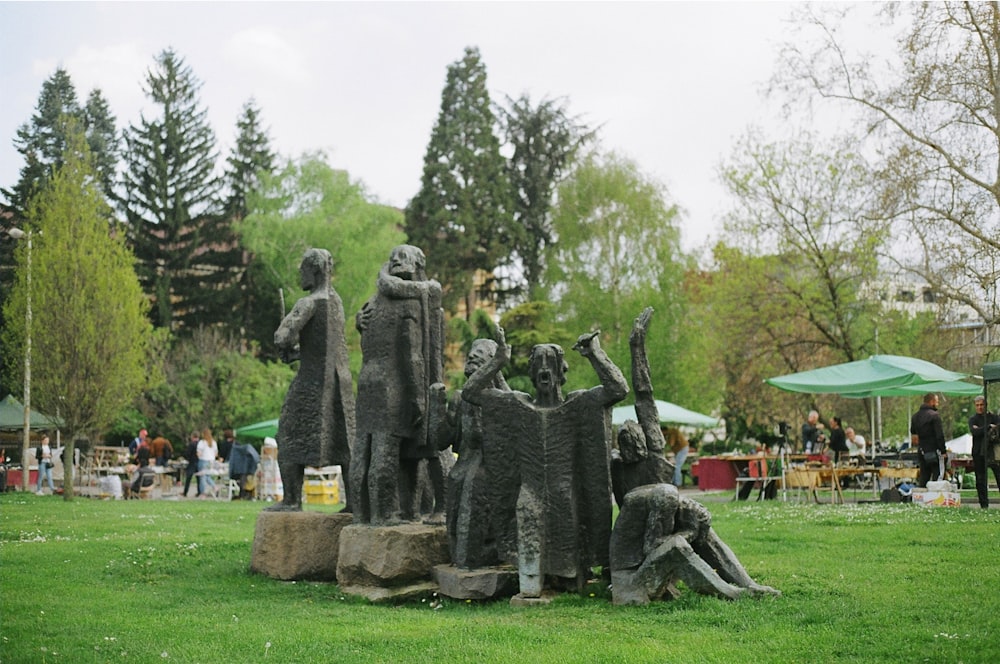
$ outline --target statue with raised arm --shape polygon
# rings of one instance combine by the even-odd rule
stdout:
[[[447,478],[447,527],[451,560],[456,567],[467,569],[493,566],[499,562],[492,516],[491,490],[507,474],[504,467],[511,465],[511,456],[506,453],[506,449],[485,448],[481,407],[461,399],[461,389],[446,401],[443,384],[432,385],[435,396],[436,407],[431,418],[440,447],[448,445],[459,456]],[[472,344],[465,363],[464,372],[467,378],[494,357],[499,346],[492,339],[476,339]],[[510,390],[502,374],[498,372],[494,376],[491,388],[506,392]]]
[[[326,249],[306,250],[300,265],[300,282],[307,295],[298,300],[275,333],[275,343],[284,361],[300,360],[299,368],[289,388],[281,411],[276,438],[280,447],[279,468],[284,489],[283,500],[268,509],[282,511],[300,511],[305,468],[340,464],[348,496],[350,492],[351,447],[355,434],[355,407],[348,355],[344,332],[345,318],[341,299],[330,283],[333,265],[331,255]],[[352,507],[349,498],[344,511],[350,511]]]
[[[439,463],[437,445],[429,434],[427,417],[431,384],[443,382],[443,353],[444,329],[440,284],[426,277],[424,253],[415,246],[401,245],[394,248],[377,278],[377,291],[356,316],[356,325],[361,334],[362,364],[358,384],[357,407],[357,436],[352,481],[355,492],[354,507],[355,522],[376,525],[390,525],[414,520],[417,515],[417,472],[420,459]]]
[[[482,408],[483,444],[485,450],[509,449],[507,461],[508,475],[498,480],[491,503],[500,557],[517,564],[521,597],[539,597],[547,584],[563,586],[573,582],[581,590],[593,565],[607,566],[611,526],[611,496],[610,477],[611,407],[629,392],[624,376],[601,348],[597,332],[580,336],[574,349],[589,360],[600,381],[599,386],[562,395],[567,368],[562,347],[555,344],[539,344],[532,349],[529,366],[536,396],[495,388],[494,379],[511,354],[501,328],[496,355],[471,375],[462,392],[463,399]]]
[[[670,482],[675,470],[664,456],[665,443],[653,394],[649,363],[646,353],[645,342],[653,311],[653,307],[648,307],[635,319],[630,337],[630,347],[632,362],[632,385],[635,396],[635,409],[638,421],[628,420],[618,430],[616,449],[612,450],[612,475],[614,496],[617,504],[621,507],[626,493],[642,485]]]

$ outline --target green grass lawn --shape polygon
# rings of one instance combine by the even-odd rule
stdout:
[[[263,503],[195,501],[98,501],[8,493],[0,495],[0,662],[25,662],[535,662],[995,662],[1000,661],[1000,510],[922,508],[908,504],[832,505],[765,503],[709,503],[716,530],[757,580],[782,590],[783,597],[729,602],[685,593],[681,600],[642,607],[613,607],[607,590],[599,587],[584,596],[564,595],[546,607],[512,608],[506,602],[480,603],[437,599],[401,606],[374,606],[342,596],[335,584],[282,582],[248,573],[255,519]]]

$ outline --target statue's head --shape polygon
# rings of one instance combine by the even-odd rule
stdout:
[[[629,464],[638,462],[646,458],[647,454],[647,449],[645,437],[641,427],[635,420],[627,420],[619,430],[617,439],[619,452],[623,462]]]
[[[426,261],[423,251],[416,246],[403,244],[395,247],[391,252],[389,260],[389,273],[393,276],[406,280],[415,281],[426,281],[425,265]]]
[[[561,386],[566,382],[566,374],[569,369],[568,365],[565,361],[563,348],[556,344],[537,344],[532,350],[529,365],[529,370],[533,384],[536,389],[539,400],[544,400],[549,396],[561,397]]]
[[[333,262],[330,252],[324,249],[311,248],[306,251],[300,264],[300,284],[304,291],[312,291],[325,284],[329,284],[331,278]]]
[[[496,353],[498,346],[495,341],[488,339],[476,339],[473,343],[467,356],[464,369],[464,373],[467,377],[472,375],[475,371],[488,362]]]

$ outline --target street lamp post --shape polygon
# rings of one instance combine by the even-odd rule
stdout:
[[[23,400],[24,404],[24,429],[22,451],[22,490],[28,492],[30,484],[30,460],[29,456],[30,444],[30,399],[31,377],[31,343],[32,311],[31,307],[32,273],[31,265],[32,255],[32,231],[25,232],[17,228],[12,228],[7,231],[9,236],[15,239],[26,238],[26,302],[25,325],[25,348]]]

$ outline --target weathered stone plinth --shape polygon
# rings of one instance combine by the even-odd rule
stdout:
[[[301,580],[336,581],[339,546],[341,531],[352,523],[352,516],[348,514],[334,514],[314,512],[275,512],[261,511],[257,518],[250,565],[251,571],[282,580]]]
[[[480,568],[468,570],[458,568],[452,565],[440,565],[433,568],[433,577],[439,587],[439,594],[456,599],[492,599],[511,596],[518,592],[518,580],[517,571],[512,567],[500,567]]]
[[[539,597],[527,597],[520,594],[514,595],[510,600],[509,605],[512,607],[525,607],[544,606],[550,604],[557,595],[554,591],[548,590],[544,590]]]
[[[444,527],[419,524],[406,524],[395,526],[352,525],[342,529],[336,574],[342,592],[364,597],[374,602],[399,601],[437,592],[437,583],[432,580],[432,568],[449,562],[447,533]]]

